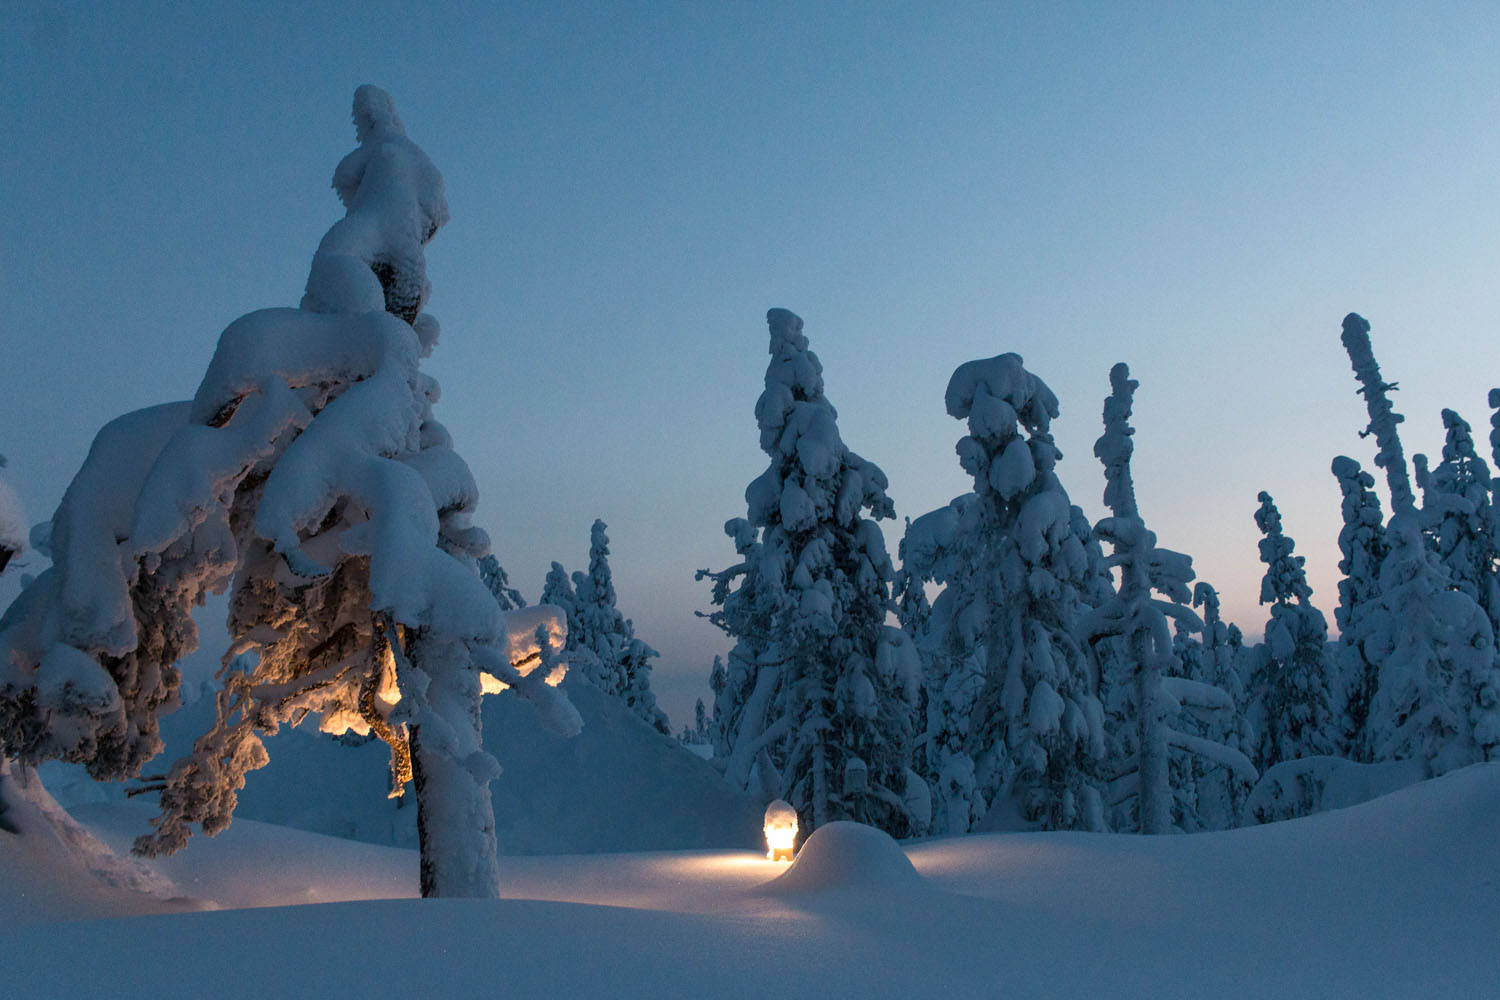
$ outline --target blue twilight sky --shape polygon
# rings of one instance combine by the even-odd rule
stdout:
[[[481,518],[513,580],[533,602],[551,559],[584,569],[590,521],[608,521],[621,608],[661,654],[654,683],[675,723],[687,720],[723,638],[692,614],[709,603],[692,570],[732,559],[722,522],[744,512],[743,487],[765,467],[752,414],[766,361],[765,309],[782,305],[803,315],[847,444],[886,470],[900,517],[919,515],[969,488],[952,450],[962,428],[942,411],[946,380],[960,362],[1015,350],[1061,397],[1062,481],[1091,516],[1101,513],[1102,474],[1091,454],[1111,363],[1128,360],[1135,376],[1139,506],[1165,545],[1189,552],[1247,634],[1259,633],[1256,491],[1273,492],[1331,621],[1340,499],[1328,462],[1341,451],[1369,463],[1362,404],[1337,336],[1346,311],[1366,314],[1413,451],[1441,448],[1440,407],[1455,407],[1487,438],[1500,306],[1500,7],[1492,3],[1023,4],[853,3],[528,4],[8,3],[0,5],[0,291],[4,303],[0,451],[33,519],[49,515],[100,425],[125,410],[192,395],[225,324],[253,308],[297,303],[316,242],[341,212],[328,178],[353,141],[348,104],[360,82],[390,90],[411,133],[444,173],[453,217],[427,258],[444,339],[427,367],[445,387],[439,411],[482,486]]]

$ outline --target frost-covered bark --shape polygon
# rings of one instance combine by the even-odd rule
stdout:
[[[1265,569],[1259,602],[1271,606],[1271,616],[1265,628],[1265,641],[1254,649],[1254,664],[1250,680],[1250,722],[1256,734],[1256,747],[1252,758],[1261,772],[1284,760],[1333,753],[1339,741],[1332,670],[1328,655],[1326,618],[1309,602],[1312,592],[1303,569],[1304,558],[1293,555],[1294,543],[1282,530],[1281,517],[1270,495],[1262,490],[1254,520],[1264,536],[1258,546]]]
[[[1173,795],[1169,754],[1173,749],[1194,754],[1225,767],[1249,781],[1257,774],[1248,759],[1238,750],[1173,727],[1170,720],[1186,707],[1207,711],[1234,711],[1233,699],[1221,689],[1181,677],[1168,620],[1170,616],[1201,632],[1203,624],[1187,605],[1193,600],[1188,585],[1194,576],[1189,556],[1157,547],[1155,534],[1147,529],[1138,512],[1130,466],[1134,430],[1129,424],[1136,381],[1130,379],[1127,365],[1119,363],[1110,372],[1112,392],[1104,404],[1104,433],[1093,447],[1105,470],[1104,502],[1113,514],[1097,523],[1095,532],[1115,550],[1105,563],[1119,571],[1119,590],[1092,614],[1089,631],[1096,638],[1118,640],[1116,664],[1122,675],[1116,683],[1133,694],[1133,725],[1113,742],[1118,758],[1110,762],[1114,780],[1109,804],[1115,808],[1117,826],[1133,826],[1143,833],[1165,833],[1172,828]]]
[[[1500,741],[1500,677],[1495,668],[1494,632],[1484,610],[1468,595],[1451,587],[1451,579],[1423,536],[1421,512],[1417,510],[1407,478],[1396,426],[1403,418],[1394,413],[1386,393],[1394,386],[1382,382],[1369,340],[1369,323],[1352,313],[1344,321],[1343,338],[1370,415],[1369,433],[1375,434],[1380,450],[1376,462],[1386,470],[1394,511],[1384,533],[1386,552],[1379,569],[1380,603],[1354,625],[1355,638],[1378,677],[1361,740],[1360,758],[1375,761],[1415,758],[1426,761],[1435,773],[1494,756]]]
[[[883,472],[845,447],[836,427],[836,412],[824,395],[821,365],[802,332],[801,319],[778,308],[768,313],[771,360],[756,410],[761,446],[771,460],[768,469],[747,488],[748,517],[725,524],[742,561],[723,571],[698,573],[713,580],[714,622],[737,641],[729,656],[725,690],[717,701],[726,727],[724,768],[731,781],[792,802],[806,831],[836,820],[855,819],[901,837],[924,823],[925,787],[910,790],[912,719],[921,679],[919,657],[902,631],[886,626],[893,572],[876,519],[894,515]]]
[[[937,832],[963,832],[984,813],[1008,799],[1024,820],[1052,828],[1101,829],[1105,823],[1094,768],[1105,747],[1096,663],[1082,635],[1083,596],[1092,571],[1078,513],[1054,472],[1060,454],[1049,431],[1059,406],[1051,390],[1012,353],[959,366],[945,393],[949,415],[967,422],[969,433],[957,443],[961,466],[973,477],[975,491],[911,523],[902,546],[903,572],[944,586],[917,634],[929,657],[927,761],[939,804]]]
[[[405,133],[387,94],[367,85],[354,95],[359,148],[340,164],[333,183],[349,212],[328,232],[313,261],[303,308],[251,312],[226,328],[195,399],[122,416],[103,430],[51,523],[54,564],[1,619],[0,733],[8,753],[80,760],[98,777],[130,777],[160,748],[155,716],[176,702],[176,660],[197,645],[189,611],[207,593],[232,585],[226,665],[216,724],[160,783],[162,814],[136,848],[151,855],[181,848],[195,822],[211,835],[227,826],[246,773],[267,761],[260,736],[311,717],[327,732],[374,732],[392,747],[393,795],[417,770],[424,892],[435,895],[493,895],[499,892],[487,781],[498,765],[480,749],[479,692],[515,686],[563,730],[577,725],[577,715],[555,689],[560,670],[536,671],[535,614],[508,619],[479,578],[476,562],[489,548],[486,534],[469,523],[477,496],[472,476],[431,411],[439,388],[418,366],[437,341],[437,322],[419,311],[428,293],[421,247],[447,218],[440,174]]]

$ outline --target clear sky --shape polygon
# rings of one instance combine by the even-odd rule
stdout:
[[[253,308],[297,304],[316,242],[341,212],[328,178],[353,141],[349,101],[361,82],[389,89],[411,133],[445,174],[453,220],[428,249],[442,343],[427,366],[445,388],[438,411],[477,476],[497,556],[531,602],[552,559],[584,569],[591,520],[608,521],[621,608],[661,654],[654,683],[675,724],[687,720],[723,638],[692,614],[709,604],[692,571],[732,560],[722,522],[744,513],[743,487],[765,468],[752,413],[766,363],[765,309],[781,305],[803,315],[847,444],[887,472],[899,517],[915,517],[969,488],[952,451],[962,426],[943,413],[943,388],[958,363],[1013,350],[1060,396],[1061,478],[1078,504],[1099,516],[1103,479],[1091,452],[1111,364],[1125,359],[1138,380],[1135,466],[1141,510],[1164,544],[1188,552],[1247,634],[1259,633],[1256,492],[1274,494],[1331,623],[1340,496],[1327,466],[1341,452],[1370,464],[1362,404],[1337,335],[1345,312],[1363,313],[1405,424],[1407,451],[1439,451],[1442,406],[1457,408],[1486,440],[1500,309],[1500,7],[1492,3],[1023,4],[855,3],[164,4],[0,3],[0,339],[0,453],[34,520],[49,515],[102,423],[128,409],[192,396],[224,325]],[[886,524],[893,557],[901,524]]]

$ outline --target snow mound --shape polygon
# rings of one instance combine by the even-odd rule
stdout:
[[[787,870],[765,887],[765,891],[774,894],[808,892],[837,889],[869,889],[884,890],[921,886],[922,879],[899,844],[883,831],[860,823],[840,821],[821,826],[810,835]]]
[[[165,913],[197,909],[207,904],[180,896],[173,883],[136,859],[116,854],[58,806],[29,768],[0,761],[0,883],[7,891],[0,893],[0,927],[34,921],[62,920],[146,913]]]

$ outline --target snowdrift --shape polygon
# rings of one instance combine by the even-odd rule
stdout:
[[[52,878],[0,837],[0,980],[39,1000],[75,996],[254,997],[277,991],[335,997],[382,995],[459,996],[763,997],[796,990],[827,997],[1434,997],[1493,996],[1500,973],[1492,932],[1500,907],[1500,763],[1469,767],[1358,806],[1289,822],[1216,834],[1152,837],[1066,833],[978,835],[901,846],[854,829],[836,829],[807,860],[807,885],[792,885],[791,868],[743,850],[506,859],[502,901],[392,899],[58,923],[28,923],[17,895],[39,890],[67,903],[69,916],[150,911],[80,896],[76,882]],[[333,898],[336,890],[415,895],[415,854],[245,822],[168,860],[178,886],[226,905],[285,904]],[[85,810],[104,838],[135,803],[106,803]],[[904,854],[919,875],[893,876],[894,852]]]

